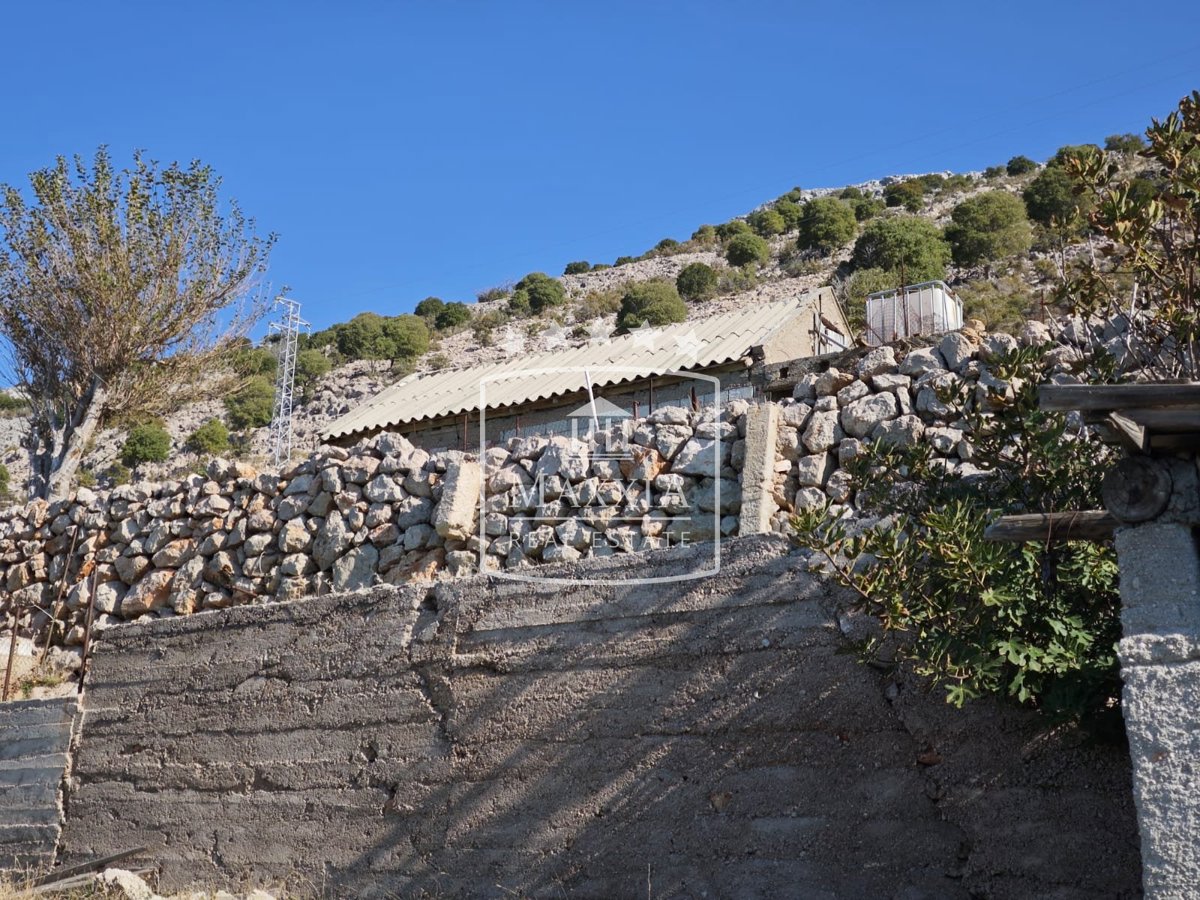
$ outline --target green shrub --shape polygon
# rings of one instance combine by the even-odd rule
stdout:
[[[1137,134],[1127,133],[1107,136],[1103,147],[1107,151],[1127,155],[1134,155],[1146,148],[1146,144],[1142,137]]]
[[[518,282],[509,301],[511,309],[515,312],[538,315],[551,308],[562,305],[566,300],[566,292],[560,281],[540,272],[534,272],[527,275]]]
[[[953,209],[951,216],[952,221],[946,228],[945,235],[951,246],[954,262],[962,267],[991,263],[1006,257],[1027,253],[1032,243],[1032,231],[1026,214],[1025,205],[1019,197],[1005,191],[988,191],[964,200]]]
[[[931,173],[919,176],[913,180],[920,184],[924,193],[933,193],[941,190],[944,186],[947,177],[939,173]]]
[[[986,279],[965,284],[957,288],[957,292],[963,303],[964,318],[978,318],[985,323],[990,331],[1003,331],[1012,333],[1018,330],[1032,315],[1034,304],[1027,285],[1018,277],[1007,277],[1002,279]]]
[[[132,468],[144,462],[163,462],[169,457],[171,446],[170,436],[161,421],[153,420],[133,425],[121,449],[121,459],[124,464]]]
[[[572,261],[567,264],[564,269],[564,275],[584,274],[590,271],[592,267],[590,263],[586,261]]]
[[[1009,176],[1019,176],[1038,170],[1038,165],[1035,161],[1024,155],[1018,155],[1011,158],[1006,164],[1005,170]]]
[[[788,201],[799,204],[803,197],[802,189],[797,186],[779,197],[778,200],[783,201]]]
[[[883,212],[886,206],[882,199],[871,197],[860,197],[849,201],[854,213],[856,221],[863,222],[873,218]]]
[[[849,186],[842,189],[837,195],[839,199],[850,201],[863,198],[864,194],[860,188],[853,186]]]
[[[680,250],[681,246],[680,242],[672,238],[664,238],[657,243],[651,252],[660,255],[671,255]]]
[[[811,200],[804,205],[796,247],[801,250],[814,250],[826,255],[840,248],[853,239],[857,230],[857,221],[854,211],[849,204],[842,200],[830,197],[824,197]]]
[[[307,349],[300,352],[297,356],[295,374],[295,383],[301,390],[301,402],[308,402],[312,387],[325,375],[332,369],[332,363],[321,351],[313,349]]]
[[[717,231],[715,227],[709,224],[705,224],[696,229],[691,236],[690,240],[695,244],[702,246],[711,246],[718,242]]]
[[[964,174],[954,174],[944,179],[939,190],[940,195],[947,195],[968,189],[974,185],[975,181],[972,176]]]
[[[745,233],[736,236],[730,240],[726,248],[725,257],[728,263],[733,266],[742,266],[754,264],[762,264],[768,261],[770,257],[770,247],[764,239],[752,233]]]
[[[93,469],[89,467],[81,467],[77,473],[76,480],[78,487],[95,488],[98,483],[98,479]]]
[[[275,353],[268,349],[261,347],[257,348],[243,345],[232,351],[229,357],[231,366],[237,374],[243,377],[264,376],[272,377],[277,369],[277,358]]]
[[[1031,181],[1022,193],[1029,219],[1047,227],[1056,226],[1063,229],[1077,230],[1090,206],[1089,201],[1082,195],[1076,193],[1073,181],[1060,165],[1049,165]]]
[[[752,268],[734,268],[724,269],[720,274],[717,289],[718,295],[726,295],[740,293],[750,290],[758,284],[757,276]]]
[[[639,258],[632,256],[626,255],[624,256],[619,256],[614,260],[613,267],[620,267],[632,263],[637,262]]]
[[[855,244],[851,264],[854,269],[877,268],[902,273],[903,280],[909,284],[944,278],[947,265],[951,257],[950,248],[937,226],[927,219],[911,216],[896,216],[875,219],[868,223]]]
[[[619,311],[623,292],[621,288],[612,288],[605,290],[592,290],[580,300],[576,306],[573,315],[575,322],[586,322],[599,317],[613,314]]]
[[[367,311],[356,316],[348,322],[334,326],[336,348],[347,359],[399,360],[415,358],[428,350],[429,330],[423,319],[415,315],[405,314],[393,317],[387,317]]]
[[[270,423],[273,414],[274,398],[274,385],[264,376],[255,376],[250,378],[234,393],[225,399],[225,405],[230,426],[239,431],[264,426]]]
[[[690,301],[698,301],[706,299],[715,293],[718,281],[717,273],[709,266],[701,262],[694,262],[683,268],[676,278],[676,288],[681,296]]]
[[[495,286],[477,292],[476,298],[479,303],[484,303],[503,299],[511,295],[512,289],[506,286]]]
[[[469,322],[472,316],[470,309],[465,303],[453,301],[446,304],[436,317],[434,326],[439,330],[447,330],[455,328]]]
[[[868,268],[856,270],[844,284],[844,293],[842,300],[846,310],[848,323],[853,331],[862,331],[866,326],[865,303],[868,295],[875,292],[896,289],[902,286],[898,274],[878,268]]]
[[[985,169],[983,175],[984,179],[991,181],[1003,177],[1006,173],[1006,167],[1002,166],[990,166]]]
[[[5,464],[0,463],[0,499],[9,499],[10,495],[11,477],[10,471]]]
[[[673,284],[665,281],[652,280],[628,285],[623,296],[617,323],[619,331],[627,331],[645,324],[659,326],[685,321],[688,309]]]
[[[27,398],[11,394],[5,391],[0,391],[0,416],[7,417],[26,414],[30,409],[30,404]]]
[[[482,346],[486,347],[492,345],[494,338],[494,331],[503,325],[509,320],[504,313],[497,310],[493,310],[473,318],[471,329],[475,340]]]
[[[432,322],[436,320],[439,314],[444,310],[446,305],[444,301],[439,298],[431,296],[424,299],[417,304],[414,310],[414,314]]]
[[[778,200],[774,207],[774,211],[782,217],[784,224],[784,232],[791,232],[797,229],[801,220],[802,214],[802,208],[800,204],[790,200]]]
[[[893,183],[883,187],[883,198],[887,207],[902,207],[913,213],[920,211],[924,204],[925,187],[918,179],[910,179],[905,181]]]
[[[1047,167],[1065,167],[1069,160],[1077,160],[1081,161],[1095,158],[1101,155],[1100,147],[1095,144],[1084,144],[1080,145],[1066,145],[1058,149],[1055,154],[1047,163]]]
[[[757,210],[749,214],[747,221],[753,231],[761,237],[769,237],[783,233],[786,229],[786,222],[782,214],[775,210],[770,208]]]
[[[745,220],[735,219],[715,227],[716,235],[723,243],[727,243],[737,236],[745,234],[753,234],[753,229]]]
[[[877,447],[852,468],[859,507],[888,513],[886,520],[857,537],[849,537],[842,523],[820,510],[804,512],[794,520],[799,542],[825,557],[837,581],[853,589],[893,639],[886,644],[896,662],[906,662],[946,690],[946,701],[958,705],[983,695],[998,695],[1065,719],[1119,715],[1120,682],[1115,647],[1121,632],[1116,560],[1111,545],[1076,541],[1006,544],[984,540],[984,528],[999,515],[1100,508],[1098,473],[1110,466],[1112,455],[1095,437],[1070,426],[1067,415],[1039,409],[1037,386],[1050,376],[1040,348],[1027,348],[992,366],[994,376],[1013,390],[1002,402],[995,392],[987,414],[971,389],[943,400],[962,409],[976,464],[985,474],[967,482],[934,459],[925,441],[906,449]],[[877,643],[866,649],[875,659],[884,647]]]
[[[211,456],[227,452],[230,445],[229,432],[226,426],[218,418],[212,418],[205,422],[188,437],[185,443],[185,448],[200,455]],[[305,352],[318,352],[310,350]]]

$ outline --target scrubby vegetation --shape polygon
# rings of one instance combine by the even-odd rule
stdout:
[[[193,432],[187,439],[185,443],[185,448],[202,456],[214,456],[228,451],[230,444],[230,437],[228,429],[219,419],[214,418],[207,421]]]
[[[951,258],[950,247],[944,238],[941,229],[928,219],[911,216],[891,216],[873,220],[867,224],[855,245],[851,262],[854,269],[876,268],[900,273],[902,283],[914,283],[944,278]]]
[[[770,257],[770,247],[762,237],[752,233],[739,233],[728,241],[724,257],[731,266],[746,266],[766,263]]]
[[[271,381],[260,375],[247,379],[238,390],[225,399],[225,404],[229,426],[238,431],[264,426],[270,423],[272,417],[274,400],[274,387]]]
[[[960,266],[987,265],[1004,258],[1027,253],[1032,243],[1032,233],[1022,199],[1004,191],[989,191],[965,200],[953,209],[951,223],[944,232],[951,247],[954,262]]]
[[[624,332],[643,325],[660,326],[683,321],[687,318],[687,308],[674,285],[664,281],[647,281],[630,285],[624,292],[617,321],[618,329]]]
[[[799,233],[797,245],[800,250],[813,250],[823,254],[828,254],[840,248],[852,240],[857,232],[858,222],[853,208],[841,199],[827,197],[810,200],[803,207],[798,227]]]
[[[718,277],[716,271],[705,263],[697,262],[688,265],[682,269],[676,279],[676,287],[680,295],[688,301],[699,301],[710,298],[716,291],[718,284]]]
[[[171,440],[163,422],[158,419],[151,419],[132,426],[121,449],[120,456],[123,463],[131,469],[145,462],[162,462],[169,458],[171,447]]]

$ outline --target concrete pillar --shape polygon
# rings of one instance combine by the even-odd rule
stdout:
[[[1144,890],[1146,898],[1192,898],[1200,888],[1200,561],[1190,522],[1158,521],[1118,529],[1115,540],[1120,567],[1123,638],[1118,644],[1123,686],[1123,709],[1133,766],[1133,789],[1141,836]]]
[[[741,480],[742,496],[739,530],[740,535],[767,533],[771,531],[771,521],[778,508],[773,495],[774,472],[779,408],[774,402],[764,401],[751,406],[747,413],[744,461]]]
[[[433,510],[432,522],[437,533],[444,538],[466,540],[475,535],[482,487],[482,471],[478,462],[466,459],[452,461],[449,465],[443,483],[441,498]]]

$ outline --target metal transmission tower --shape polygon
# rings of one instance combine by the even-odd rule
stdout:
[[[280,296],[274,303],[284,309],[282,321],[270,323],[270,332],[281,334],[274,408],[271,426],[274,463],[280,466],[290,458],[292,447],[292,415],[295,371],[300,327],[308,329],[311,324],[299,317],[300,303]]]

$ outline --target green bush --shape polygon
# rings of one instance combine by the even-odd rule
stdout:
[[[511,288],[504,286],[495,286],[477,292],[476,296],[477,302],[484,303],[503,299],[509,296],[512,292]]]
[[[153,420],[140,423],[132,427],[121,449],[121,461],[131,468],[145,462],[163,462],[169,457],[171,446],[170,437],[161,421]]]
[[[1128,155],[1133,155],[1146,148],[1146,143],[1139,134],[1126,133],[1107,136],[1105,140],[1104,149],[1110,152]]]
[[[444,301],[439,298],[430,296],[424,299],[417,304],[414,310],[414,314],[430,321],[436,320],[438,316],[444,309],[446,305]]]
[[[882,199],[871,197],[860,197],[848,201],[853,209],[856,221],[863,222],[873,218],[883,212],[886,206]]]
[[[983,175],[984,179],[991,181],[1003,177],[1006,173],[1006,168],[1003,166],[990,166],[985,169]]]
[[[966,482],[934,459],[925,441],[905,449],[877,447],[852,468],[859,507],[888,513],[887,518],[858,537],[849,536],[843,523],[821,510],[804,512],[794,520],[799,541],[825,558],[836,579],[854,590],[893,640],[865,648],[878,662],[884,649],[946,689],[946,701],[958,705],[983,695],[999,695],[1065,719],[1119,716],[1120,683],[1115,647],[1121,632],[1116,560],[1111,545],[1076,541],[1006,544],[984,540],[984,528],[999,515],[1100,508],[1098,473],[1110,466],[1112,455],[1095,437],[1070,425],[1067,415],[1039,409],[1037,386],[1050,376],[1040,348],[1027,348],[992,366],[993,375],[1006,387],[993,390],[987,413],[972,389],[943,399],[961,408],[981,475]]]
[[[779,197],[778,200],[783,201],[788,201],[799,204],[803,197],[802,189],[797,186]]]
[[[229,432],[226,426],[218,418],[212,418],[205,422],[188,437],[185,443],[185,448],[200,455],[211,456],[228,451],[230,445]],[[318,352],[310,350],[305,352]]]
[[[1006,257],[1027,253],[1032,243],[1032,231],[1026,213],[1025,205],[1019,197],[1005,191],[989,191],[968,198],[954,208],[945,235],[951,246],[954,262],[962,267],[991,263]]]
[[[5,391],[0,391],[0,416],[12,416],[27,413],[30,409],[30,404],[27,398],[11,394]]]
[[[975,180],[972,176],[964,174],[955,174],[945,178],[940,187],[939,193],[943,196],[968,189],[975,184]]]
[[[564,269],[564,275],[584,274],[590,271],[592,267],[590,263],[586,261],[572,261],[567,264]]]
[[[782,214],[775,210],[770,208],[757,210],[749,214],[747,221],[753,231],[761,237],[769,237],[783,233],[786,229],[786,222]]]
[[[638,261],[637,257],[627,255],[618,257],[614,260],[613,267],[620,267]]]
[[[587,322],[599,317],[613,314],[619,311],[621,302],[622,292],[620,288],[614,288],[601,291],[597,290],[591,291],[580,300],[575,308],[573,316],[575,322]]]
[[[850,201],[863,198],[864,194],[860,188],[853,186],[849,186],[842,189],[837,195],[839,199]]]
[[[235,392],[224,400],[230,426],[239,431],[264,426],[270,423],[273,414],[274,398],[274,385],[264,376],[255,376],[250,378]]]
[[[1009,176],[1019,176],[1038,170],[1038,165],[1035,161],[1024,155],[1018,155],[1011,158],[1006,164],[1005,170]]]
[[[715,230],[717,236],[722,242],[727,243],[737,236],[745,234],[753,234],[753,229],[745,220],[735,219],[717,226]]]
[[[862,331],[866,326],[865,303],[868,295],[879,291],[892,290],[902,287],[898,274],[879,268],[867,268],[855,271],[845,283],[845,292],[842,298],[849,324],[854,332]]]
[[[312,387],[326,374],[332,369],[332,363],[321,351],[314,349],[307,349],[300,352],[297,356],[295,374],[295,383],[301,390],[301,402],[308,402]]]
[[[893,216],[873,220],[866,225],[855,245],[851,262],[853,269],[877,268],[902,273],[903,280],[909,284],[944,278],[947,265],[951,257],[950,248],[937,226],[927,219],[911,216]]]
[[[243,344],[232,351],[229,357],[231,366],[237,374],[243,377],[264,376],[273,376],[277,369],[277,358],[275,353],[268,349],[260,347],[256,348]]]
[[[694,262],[683,268],[676,278],[676,288],[681,296],[690,301],[698,301],[706,299],[715,293],[718,281],[717,273],[709,266],[701,262]]]
[[[883,188],[883,198],[887,207],[902,207],[913,213],[920,211],[924,204],[925,187],[920,180],[910,179],[905,181],[889,184]]]
[[[423,319],[415,315],[405,314],[389,318],[375,313],[367,312],[356,316],[348,322],[334,326],[336,348],[347,359],[399,360],[415,358],[428,350],[429,330]]]
[[[451,301],[436,315],[435,326],[438,330],[447,330],[455,328],[469,322],[472,316],[470,309],[466,304],[456,301]]]
[[[1097,158],[1101,155],[1100,147],[1095,144],[1084,144],[1080,145],[1066,145],[1058,149],[1055,154],[1047,163],[1047,167],[1065,167],[1069,160],[1076,160],[1080,161]]]
[[[0,499],[7,499],[10,497],[11,475],[9,470],[5,464],[0,463]]]
[[[781,199],[777,201],[774,207],[774,211],[782,217],[784,224],[784,232],[791,232],[797,229],[801,220],[802,214],[802,206],[794,201]]]
[[[854,238],[858,226],[854,211],[849,204],[842,200],[830,197],[824,197],[811,200],[804,205],[796,247],[801,250],[814,250],[826,255],[840,248]]]
[[[737,235],[730,240],[726,248],[725,257],[728,263],[733,266],[742,266],[754,264],[762,264],[768,261],[770,257],[770,247],[764,239],[751,233]]]
[[[514,312],[529,313],[539,315],[546,310],[562,305],[566,300],[566,292],[561,282],[541,272],[534,272],[527,275],[518,282],[510,299],[510,307]]]
[[[942,189],[946,181],[946,177],[939,173],[932,173],[920,176],[912,180],[920,184],[924,193],[933,193]]]
[[[715,227],[709,224],[705,224],[696,229],[691,236],[690,240],[695,244],[702,246],[711,246],[718,241],[717,231]]]
[[[1022,193],[1029,219],[1047,227],[1056,226],[1064,229],[1077,230],[1090,206],[1089,202],[1082,194],[1077,194],[1071,178],[1060,165],[1049,165],[1031,181]]]
[[[617,323],[619,331],[627,331],[642,325],[660,326],[684,321],[687,316],[687,308],[673,284],[665,281],[652,280],[628,285],[623,296]]]
[[[1034,302],[1027,285],[1018,277],[1010,277],[1000,279],[986,279],[967,283],[956,289],[963,303],[964,317],[980,319],[985,323],[990,331],[1001,331],[1015,333],[1033,314]]]
[[[657,243],[651,252],[660,255],[671,255],[679,251],[681,247],[680,242],[672,238],[664,238]]]

